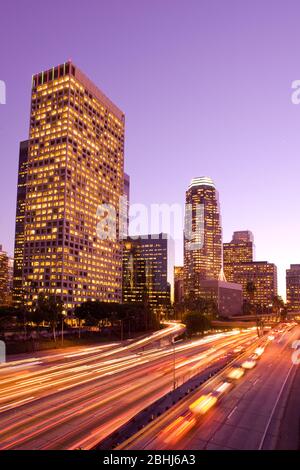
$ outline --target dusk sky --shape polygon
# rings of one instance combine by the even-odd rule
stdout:
[[[131,203],[184,203],[185,191],[192,177],[206,175],[214,180],[219,192],[222,216],[224,241],[229,241],[234,230],[249,229],[254,233],[257,259],[276,263],[279,271],[279,293],[285,297],[285,270],[290,263],[300,263],[300,220],[299,213],[300,191],[300,107],[291,102],[291,82],[300,78],[299,46],[300,42],[300,1],[158,0],[65,0],[48,2],[12,0],[1,3],[0,58],[0,80],[5,81],[7,89],[7,105],[0,105],[0,153],[1,159],[0,204],[0,243],[9,253],[13,254],[18,153],[19,142],[28,138],[31,75],[72,59],[126,114],[126,141],[125,168],[131,177]],[[182,263],[182,244],[177,242],[176,263]]]

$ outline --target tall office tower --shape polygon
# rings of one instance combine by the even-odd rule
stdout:
[[[28,166],[28,151],[29,141],[27,140],[20,143],[19,152],[18,178],[17,189],[16,217],[15,234],[14,259],[13,286],[13,299],[15,303],[21,303],[23,295],[22,284],[23,263],[24,257],[24,238],[25,216],[26,183]]]
[[[8,258],[8,283],[9,299],[9,303],[12,304],[13,302],[13,283],[14,265],[14,258],[10,256]]]
[[[254,257],[254,240],[252,232],[248,231],[238,231],[233,233],[233,236],[231,242],[223,244],[223,267],[225,276],[227,281],[231,282],[235,282],[234,275],[234,266],[239,263],[244,262],[252,262]]]
[[[243,288],[243,298],[254,304],[266,306],[270,305],[273,301],[273,297],[277,295],[277,268],[274,264],[263,261],[256,261],[252,262],[239,263],[235,264],[233,274],[235,283],[241,284]],[[247,287],[248,283],[254,283],[255,289],[253,293],[248,292]]]
[[[123,223],[122,228],[122,238],[127,238],[129,234],[129,217],[130,197],[130,177],[128,174],[124,173],[124,186],[123,195],[125,199],[123,202],[122,211],[123,209],[122,220]]]
[[[162,306],[170,306],[170,286],[168,282],[168,269],[169,241],[166,234],[145,235],[138,237],[129,237],[124,241],[123,248],[123,303],[138,302],[146,302],[155,310]]]
[[[109,226],[111,217],[103,208],[104,203],[115,209],[118,228],[119,210],[119,200],[124,190],[124,136],[125,118],[123,112],[115,105],[71,62],[68,62],[33,76],[32,85],[31,108],[25,207],[24,249],[22,279],[26,300],[30,306],[39,293],[51,294],[62,299],[65,309],[71,309],[86,300],[121,301],[122,293],[122,248],[118,232],[116,238],[109,230],[107,239],[101,229],[104,218]]]
[[[0,305],[4,305],[8,303],[9,287],[9,259],[7,253],[2,249],[2,245],[0,245]]]
[[[130,176],[128,174],[124,173],[124,195],[125,195],[128,202],[129,204],[130,198]]]
[[[184,267],[182,266],[174,266],[174,301],[175,303],[179,303],[183,301],[184,299]]]
[[[200,284],[202,280],[218,279],[222,268],[222,232],[218,193],[212,180],[207,177],[193,178],[186,193],[186,217],[184,247],[184,295],[188,297],[192,295],[196,297],[200,295]],[[187,216],[191,216],[191,224],[187,224]]]
[[[288,307],[289,309],[294,310],[300,311],[300,264],[291,264],[289,269],[286,270],[286,292]]]

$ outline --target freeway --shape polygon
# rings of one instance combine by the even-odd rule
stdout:
[[[280,435],[281,423],[285,410],[285,405],[297,368],[292,361],[292,343],[300,337],[300,327],[295,325],[287,325],[280,328],[263,340],[261,346],[254,351],[243,356],[229,369],[222,372],[208,383],[198,389],[192,396],[188,396],[134,436],[118,447],[120,449],[153,449],[158,450],[169,449],[248,450],[275,449]]]
[[[118,428],[141,410],[172,389],[174,365],[178,384],[213,364],[221,363],[235,351],[252,343],[256,338],[255,328],[240,332],[239,330],[225,333],[220,333],[192,341],[177,343],[175,356],[173,346],[153,347],[146,341],[148,348],[144,350],[145,338],[123,346],[119,344],[89,348],[81,348],[77,351],[66,352],[28,359],[21,359],[1,367],[0,404],[1,427],[0,434],[0,449],[90,449],[102,439]],[[173,334],[183,325],[170,324]]]
[[[126,340],[121,344],[120,342],[104,344],[94,347],[72,347],[68,348],[69,354],[67,354],[65,349],[36,352],[34,357],[28,358],[28,354],[23,354],[12,356],[10,356],[8,362],[0,364],[0,370],[10,370],[11,368],[20,369],[42,364],[46,365],[49,363],[72,360],[73,357],[92,355],[107,349],[106,356],[113,355],[120,353],[124,353],[125,349],[132,350],[148,347],[154,343],[162,341],[166,339],[175,337],[181,334],[185,331],[185,325],[174,322],[164,322],[164,328],[147,335],[131,340]]]

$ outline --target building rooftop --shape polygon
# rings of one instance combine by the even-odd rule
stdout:
[[[64,63],[51,68],[49,70],[43,71],[32,76],[32,80],[33,86],[37,86],[42,85],[47,82],[59,77],[63,75],[68,75],[73,76],[79,80],[83,86],[87,88],[89,92],[93,94],[96,99],[97,99],[121,120],[124,122],[125,116],[118,106],[114,103],[96,86],[94,82],[87,77],[72,61],[68,60],[68,61]]]
[[[193,187],[206,186],[212,187],[215,188],[215,185],[213,181],[210,177],[204,176],[200,176],[202,177],[196,177],[192,179],[190,185],[189,184],[189,189]]]

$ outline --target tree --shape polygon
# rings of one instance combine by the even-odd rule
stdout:
[[[218,315],[218,309],[217,305],[215,301],[211,299],[202,298],[198,298],[193,296],[189,296],[191,297],[186,298],[183,303],[184,305],[184,309],[185,313],[192,312],[196,312],[205,316],[211,320],[217,317]]]
[[[18,322],[21,324],[24,330],[25,337],[25,341],[27,338],[27,325],[30,320],[31,316],[30,312],[25,303],[21,303],[16,309],[16,314]]]
[[[141,331],[158,327],[156,318],[149,306],[142,303],[131,303],[121,304],[113,302],[87,301],[76,307],[74,313],[79,322],[79,326],[84,321],[98,325],[99,330],[104,326],[110,325],[112,331],[114,328],[120,332],[121,339],[123,339],[125,331],[128,335],[131,330]]]
[[[209,329],[211,325],[209,319],[205,316],[196,312],[190,312],[185,315],[184,319],[184,323],[186,324],[187,333],[189,336],[196,333],[204,333],[204,331]]]
[[[4,332],[8,329],[14,327],[16,323],[16,312],[14,308],[15,307],[5,306],[0,306],[0,331]]]
[[[37,328],[37,333],[39,337],[39,330],[40,326],[43,322],[45,319],[44,310],[43,312],[42,303],[38,304],[38,300],[36,303],[36,308],[31,312],[30,313],[29,317],[32,322],[36,324]]]
[[[39,294],[36,302],[35,307],[31,315],[32,321],[37,324],[38,328],[43,322],[47,322],[52,328],[53,336],[54,341],[56,341],[56,330],[58,323],[62,320],[63,304],[61,299],[54,296],[53,295],[47,296],[43,294]]]
[[[55,296],[50,296],[47,300],[46,320],[47,320],[50,325],[52,329],[53,335],[53,339],[56,343],[56,329],[58,325],[62,320],[63,322],[63,303],[61,299],[59,298],[55,298]]]
[[[281,314],[281,310],[283,310],[285,306],[285,304],[282,298],[283,297],[277,296],[279,295],[274,295],[272,299],[272,301],[273,309],[274,309],[277,316],[280,320]]]
[[[286,321],[288,317],[288,308],[286,304],[284,304],[284,306],[281,311],[280,318],[281,321]]]
[[[255,315],[256,320],[256,324],[257,332],[258,337],[260,337],[260,329],[261,325],[260,320],[258,316],[258,311],[254,304],[254,298],[256,290],[256,287],[254,282],[252,281],[248,281],[246,287],[246,291],[248,294],[250,298],[250,300],[251,308]]]

